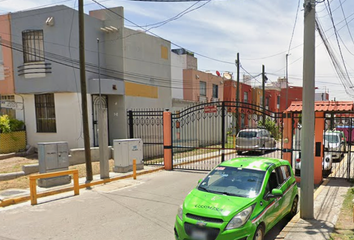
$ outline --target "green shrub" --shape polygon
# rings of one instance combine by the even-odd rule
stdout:
[[[4,115],[0,116],[0,133],[7,133],[24,130],[24,127],[25,125],[23,121],[11,118],[7,115]]]
[[[10,123],[10,119],[8,115],[2,115],[4,116],[0,116],[0,132],[3,133],[7,133],[11,132]]]
[[[275,121],[271,120],[270,118],[266,118],[265,123],[264,125],[262,121],[259,121],[257,125],[265,127],[273,136],[276,140],[280,139],[281,138],[281,134],[279,126],[277,125]]]
[[[16,119],[10,119],[10,128],[12,132],[16,131],[20,131],[24,130],[24,127],[25,125],[23,121]]]

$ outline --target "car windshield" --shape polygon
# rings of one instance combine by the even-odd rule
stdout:
[[[328,135],[328,134],[324,136],[324,140],[328,142],[329,143],[337,143],[339,142],[339,138],[338,135]]]
[[[252,198],[257,196],[260,192],[263,181],[265,175],[265,171],[255,170],[251,169],[228,167],[223,167],[219,166],[214,169],[200,184],[198,187],[198,190],[215,193],[241,197]]]
[[[248,138],[252,138],[257,136],[257,132],[253,131],[242,131],[240,132],[238,137]]]

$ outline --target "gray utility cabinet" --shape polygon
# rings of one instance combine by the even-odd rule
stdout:
[[[137,170],[140,170],[144,168],[143,159],[143,143],[141,139],[119,139],[113,141],[114,155],[114,166],[113,171],[122,173],[123,172],[128,172],[133,170],[133,159],[136,159],[136,162]]]
[[[38,143],[39,173],[45,173],[68,170],[69,164],[69,150],[67,142],[62,141],[60,142],[42,142]],[[40,179],[38,181],[38,185],[41,187],[49,187],[67,184],[71,182],[71,176],[67,175],[66,176],[62,176],[50,178]]]

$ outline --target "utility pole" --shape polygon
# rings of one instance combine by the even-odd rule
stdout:
[[[300,217],[304,219],[314,219],[314,204],[313,200],[314,194],[314,129],[315,116],[314,111],[315,73],[315,0],[304,0],[304,43],[303,54],[304,58],[303,65],[303,99],[302,103],[303,107],[302,114],[302,132],[305,133],[301,135],[301,151],[302,159],[306,159],[309,161],[303,161],[301,165],[301,170]]]
[[[83,128],[84,140],[85,155],[86,169],[86,181],[92,181],[93,177],[91,159],[90,145],[89,128],[88,120],[87,99],[86,81],[85,66],[85,57],[84,26],[84,19],[83,0],[79,0],[79,38],[80,72],[81,93],[82,107]]]
[[[266,66],[262,65],[262,99],[263,111],[262,109],[263,115],[262,120],[264,126],[265,124],[265,112],[266,108],[265,103],[265,83],[266,79],[265,72],[265,67]]]
[[[288,107],[288,87],[289,89],[288,80],[288,58],[289,54],[286,54],[286,102],[285,111]]]
[[[236,63],[237,73],[237,79],[236,96],[236,131],[233,137],[234,141],[234,145],[232,146],[236,146],[236,136],[239,131],[239,113],[238,115],[239,109],[239,77],[239,70],[240,66],[239,53],[237,53],[237,58],[235,62]]]

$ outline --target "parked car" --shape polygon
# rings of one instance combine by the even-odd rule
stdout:
[[[277,159],[262,157],[245,157],[243,158],[237,158],[221,163],[210,172],[204,179],[200,180],[198,184],[186,197],[183,203],[178,210],[175,222],[174,233],[177,240],[189,239],[198,240],[229,240],[231,239],[260,240],[264,239],[264,235],[284,217],[292,217],[297,213],[298,203],[298,190],[293,172],[288,161]]]
[[[346,140],[343,132],[341,131],[326,131],[324,135],[324,147],[328,149],[328,153],[329,151],[332,155],[332,158],[335,159],[339,159],[343,156],[346,151]]]
[[[326,151],[325,150],[324,155],[322,163],[322,167],[323,173],[327,174],[331,173],[332,169],[332,164],[333,162],[332,155],[331,153],[327,151],[327,148]],[[294,153],[296,157],[295,158],[295,175],[300,175],[301,165],[301,152],[296,152],[298,153]]]
[[[235,147],[239,156],[244,151],[254,151],[259,152],[263,155],[267,149],[268,150],[275,149],[276,147],[276,142],[274,138],[269,132],[268,130],[260,128],[249,128],[251,129],[246,129],[240,130],[236,137],[236,145]]]

